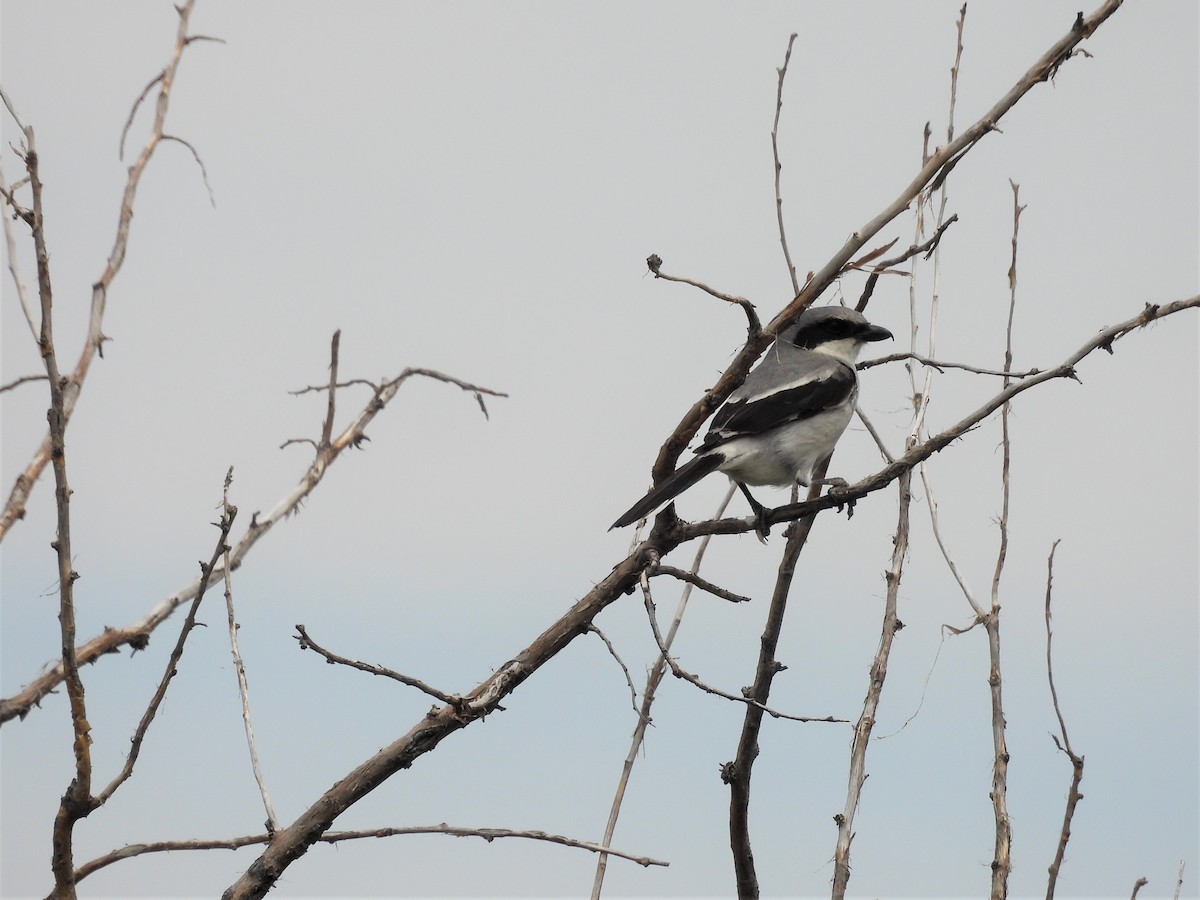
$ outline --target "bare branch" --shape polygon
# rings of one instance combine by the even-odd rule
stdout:
[[[280,521],[293,514],[322,480],[325,473],[347,447],[358,447],[366,438],[365,429],[386,406],[409,377],[420,375],[453,384],[475,395],[478,400],[483,393],[498,396],[506,395],[431,370],[421,369],[406,369],[398,376],[380,387],[348,427],[325,448],[318,450],[313,461],[295,488],[266,515],[255,514],[246,532],[230,553],[230,565],[235,571],[256,543]],[[160,603],[138,622],[120,629],[108,629],[78,648],[76,654],[80,665],[90,663],[127,645],[139,650],[147,644],[150,634],[180,606],[196,597],[202,583],[197,579]],[[23,717],[63,680],[61,664],[54,664],[15,695],[0,701],[0,724],[17,717]]]
[[[637,711],[638,717],[612,803],[603,838],[605,844],[611,843],[631,773],[643,743],[646,730],[651,723],[650,711],[656,697],[658,688],[668,668],[669,651],[675,640],[689,601],[693,585],[686,581],[658,657],[648,673],[643,689],[641,707]],[[591,900],[600,900],[607,860],[602,853],[598,859],[591,896]],[[690,570],[694,576],[699,571],[711,538],[705,537],[699,541]],[[723,497],[714,513],[715,518],[723,515],[737,488],[731,480]]]
[[[145,169],[163,137],[165,121],[176,72],[184,50],[188,45],[187,28],[194,0],[188,0],[176,9],[179,15],[175,47],[167,66],[147,87],[138,102],[157,84],[159,89],[154,120],[149,137],[135,162],[130,166],[119,212],[116,235],[105,269],[93,286],[88,328],[84,346],[64,388],[63,411],[65,419],[69,421],[92,362],[97,354],[103,355],[102,346],[107,337],[101,332],[109,288],[122,267],[127,249],[136,193]],[[0,516],[0,542],[17,521],[23,518],[30,493],[50,459],[52,451],[51,436],[47,434],[22,472],[18,475]]]
[[[33,375],[29,376],[22,376],[4,385],[0,386],[0,393],[15,389],[23,384],[28,383],[47,380],[47,375]]]
[[[432,687],[417,679],[402,674],[380,665],[366,663],[340,656],[329,651],[313,641],[302,624],[296,624],[297,633],[294,637],[298,642],[301,650],[311,649],[331,664],[339,664],[372,674],[390,678],[408,686],[413,687],[442,702],[451,705],[462,704],[463,700],[460,696],[448,694]]]
[[[983,620],[988,637],[990,667],[989,674],[994,755],[991,797],[995,821],[995,854],[992,866],[992,895],[995,900],[1004,900],[1008,891],[1008,876],[1011,870],[1011,822],[1007,808],[1007,772],[1009,757],[1006,741],[1006,723],[1002,702],[1002,681],[1000,655],[1000,615],[999,588],[1007,552],[1010,488],[1011,443],[1009,429],[1010,404],[1006,401],[1001,408],[1002,456],[1001,478],[1002,502],[999,523],[1000,540],[991,589],[991,608]],[[1013,234],[1011,244],[1011,261],[1008,275],[1010,294],[1004,368],[1012,368],[1012,325],[1015,312],[1017,278],[1016,272],[1020,211],[1018,186],[1010,181],[1013,193]],[[1007,376],[1004,380],[1005,389],[1012,383]]]
[[[662,575],[669,575],[679,580],[689,583],[714,596],[735,603],[749,602],[750,598],[724,589],[704,579],[692,572],[685,571],[672,566],[659,565],[649,574],[653,576]]]
[[[332,337],[331,346],[330,379],[329,379],[326,416],[322,426],[321,438],[317,450],[328,447],[331,439],[335,412],[335,396],[338,385],[337,376],[339,361],[339,349],[341,332],[339,328]]]
[[[602,640],[613,659],[617,662],[621,669],[631,693],[631,700],[633,711],[638,715],[637,693],[628,668],[620,657],[612,643],[602,630],[593,623],[589,623],[587,631],[595,634]]]
[[[705,683],[697,676],[681,668],[674,658],[669,655],[657,622],[655,607],[650,590],[648,577],[644,571],[639,582],[643,593],[644,603],[651,626],[653,635],[660,651],[674,675],[692,684],[707,693],[729,700],[746,705],[775,718],[801,722],[847,723],[847,720],[835,718],[831,716],[819,717],[809,717],[786,714],[774,710],[752,697],[735,695],[721,690]]]
[[[781,194],[781,165],[778,149],[778,129],[782,106],[782,93],[794,42],[798,35],[793,32],[789,37],[783,65],[777,69],[778,79],[776,106],[771,138],[774,166],[775,195],[778,227],[781,245],[793,290],[793,295],[799,294],[800,287],[788,247],[782,211],[783,200]]]
[[[39,337],[32,306],[27,293],[26,286],[21,276],[17,260],[17,252],[9,215],[1,215],[8,259],[8,268],[17,294],[18,300],[31,333],[35,341]],[[15,215],[24,219],[24,214],[33,215],[17,204],[13,192],[14,188],[3,191],[4,200],[13,210]],[[0,167],[0,184],[7,185],[7,181]],[[5,94],[4,101],[7,106],[10,102]]]
[[[278,822],[260,766],[252,725],[248,686],[244,663],[238,644],[237,634],[239,627],[236,621],[233,601],[232,578],[228,544],[222,544],[224,593],[231,653],[238,685],[244,727],[252,769],[267,815],[266,826],[270,834],[278,828]],[[236,507],[229,505],[228,492],[232,479],[233,469],[231,465],[226,476],[223,497],[223,509],[227,515],[236,515]]]
[[[670,275],[661,271],[662,259],[655,254],[651,254],[646,261],[649,270],[654,274],[655,278],[673,282],[685,284],[695,287],[716,298],[741,307],[746,315],[748,322],[748,332],[752,338],[761,333],[761,324],[754,306],[748,299],[718,291],[701,282],[681,276]]]
[[[913,352],[900,352],[856,363],[856,368],[860,371],[884,364],[899,361],[912,360],[939,371],[947,369],[957,369],[977,374],[988,375],[1010,378],[1026,378],[1039,374],[1040,370],[1036,368],[1021,372],[1005,371],[958,363],[934,360]]]
[[[163,134],[161,140],[179,143],[188,149],[201,170],[202,179],[209,196],[211,206],[215,208],[215,198],[208,177],[206,168],[198,152],[192,144],[184,139],[173,135]]]
[[[1131,900],[1135,900],[1141,888],[1147,884],[1148,884],[1148,879],[1144,877],[1140,877],[1135,883],[1131,895]]]
[[[649,857],[636,855],[610,847],[541,831],[494,828],[464,828],[443,823],[438,825],[410,826],[354,831],[329,832],[318,838],[319,842],[333,844],[345,841],[419,834],[442,834],[459,837],[478,837],[490,842],[498,838],[518,838],[555,843],[566,846],[619,857],[644,866],[669,866],[668,862]],[[151,853],[222,849],[238,849],[246,846],[269,843],[274,835],[269,833],[216,840],[186,840],[131,844],[90,861],[76,870],[76,881],[81,880],[99,870],[120,861]]]
[[[911,500],[911,470],[898,479],[898,519],[891,562],[885,577],[887,588],[880,640],[870,671],[867,692],[852,740],[847,799],[844,811],[834,817],[838,832],[834,856],[834,871],[832,897],[837,900],[845,897],[850,876],[850,847],[854,835],[853,826],[858,803],[866,780],[866,753],[875,724],[894,636],[903,627],[897,616],[897,602],[904,561],[908,549]]]
[[[196,615],[205,592],[217,569],[217,564],[228,551],[227,541],[237,512],[236,506],[223,505],[221,518],[217,525],[219,534],[215,548],[208,563],[201,562],[200,582],[157,687],[132,736],[130,750],[122,770],[97,797],[97,805],[104,804],[127,779],[131,776],[149,727],[162,703],[170,683],[177,673],[187,640],[196,625]]]
[[[1084,758],[1075,754],[1070,744],[1057,696],[1053,677],[1051,647],[1052,643],[1051,612],[1051,595],[1054,557],[1059,541],[1055,539],[1048,558],[1044,619],[1046,628],[1046,658],[1048,681],[1054,709],[1059,722],[1062,739],[1061,744],[1056,735],[1051,735],[1057,747],[1068,756],[1072,765],[1072,778],[1067,799],[1063,822],[1054,859],[1048,869],[1047,900],[1053,900],[1057,880],[1071,833],[1071,824],[1076,806],[1083,796],[1078,790],[1084,771]]]

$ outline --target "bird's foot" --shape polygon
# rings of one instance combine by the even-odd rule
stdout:
[[[848,519],[853,517],[856,499],[851,497],[842,497],[849,487],[848,483],[844,478],[837,477],[823,480],[819,483],[830,486],[825,495],[837,503],[837,511],[841,512],[844,506],[847,512]]]

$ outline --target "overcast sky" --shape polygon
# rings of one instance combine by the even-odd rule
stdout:
[[[745,335],[741,310],[646,274],[644,259],[754,301],[765,322],[792,297],[776,226],[770,139],[778,67],[796,31],[779,135],[788,243],[800,274],[818,267],[913,179],[926,121],[944,142],[957,3],[251,3],[199,0],[191,30],[227,41],[192,45],[181,64],[167,127],[202,156],[215,206],[186,147],[162,145],[141,184],[126,263],[109,296],[105,358],[95,363],[68,434],[80,638],[131,622],[190,581],[212,549],[223,475],[232,464],[240,535],[254,510],[269,510],[304,474],[312,448],[283,441],[318,436],[325,399],[287,392],[327,379],[329,337],[340,327],[342,376],[377,379],[422,365],[507,393],[483,417],[471,397],[438,382],[410,382],[371,427],[365,452],[344,455],[301,511],[262,540],[234,579],[263,770],[282,821],[291,822],[337,779],[420,720],[428,697],[298,651],[295,622],[328,648],[464,693],[517,653],[626,554],[631,532],[605,530],[645,489],[659,444],[730,360]],[[1087,765],[1059,897],[1127,896],[1144,875],[1143,897],[1170,897],[1183,859],[1185,898],[1199,885],[1198,316],[1193,309],[1131,335],[1079,365],[1080,382],[1053,381],[1022,395],[1013,408],[1011,539],[1001,593],[1013,848],[1012,896],[1043,896],[1070,775],[1045,681],[1045,557],[1055,539],[1055,679],[1072,743]],[[937,357],[995,368],[1003,363],[1014,180],[1023,201],[1013,366],[1050,368],[1103,327],[1198,291],[1198,14],[1195,2],[1126,3],[1050,84],[1040,85],[952,173],[947,211],[960,217],[943,241]],[[932,540],[925,489],[918,487],[893,655],[856,826],[851,893],[864,896],[985,896],[992,856],[991,744],[985,635],[941,636],[973,615]],[[113,234],[125,173],[116,145],[132,101],[171,53],[177,19],[169,3],[2,2],[2,85],[38,136],[61,360],[73,363]],[[598,841],[635,720],[624,675],[597,638],[584,636],[507,699],[504,711],[453,736],[338,820],[343,829],[429,824],[537,829]],[[77,862],[130,842],[256,834],[265,819],[247,759],[220,595],[212,593],[130,783],[78,828]],[[671,862],[667,869],[610,861],[606,896],[733,896],[725,788],[717,768],[734,757],[743,708],[672,680],[663,687],[612,845]],[[823,513],[798,568],[771,705],[795,714],[857,719],[878,637],[897,501],[894,488],[860,501],[853,519]],[[317,847],[284,874],[277,896],[587,896],[596,858],[555,845],[425,836]],[[827,896],[848,760],[850,726],[766,721],[754,781],[751,837],[767,896]],[[52,815],[72,773],[69,713],[61,692],[0,732],[3,896],[47,893]],[[714,540],[703,572],[751,604],[694,596],[676,648],[683,666],[729,692],[750,683],[782,536],[763,546],[750,535]],[[59,652],[50,472],[3,546],[0,683],[10,697]],[[978,119],[1072,23],[1078,2],[971,3],[955,118],[959,129]],[[977,597],[988,598],[999,536],[999,422],[994,417],[929,463],[948,544]],[[155,633],[148,652],[104,658],[85,672],[98,781],[113,777],[178,630],[178,616]],[[81,882],[81,896],[217,896],[259,854],[254,849],[138,857]],[[2,393],[4,495],[45,430],[44,383]],[[907,379],[897,365],[864,372],[861,403],[894,452],[901,449],[911,409]],[[640,598],[628,597],[598,618],[640,687],[655,651]],[[997,379],[948,370],[933,381],[930,429],[955,422],[998,390]],[[4,272],[2,383],[42,366]],[[908,280],[883,278],[867,314],[908,342]],[[855,480],[881,465],[873,440],[856,422],[838,446],[834,473]],[[710,516],[724,486],[715,476],[680,499],[684,518]],[[16,129],[3,119],[4,177],[17,180]],[[851,275],[820,301],[855,301],[864,279]],[[913,219],[903,215],[878,238],[912,243]],[[339,425],[369,399],[362,390],[341,393]],[[916,296],[926,317],[933,269],[921,263]],[[33,260],[19,222],[19,267],[33,285]],[[135,153],[150,123],[144,107],[128,140]],[[656,597],[664,616],[676,599],[664,584]]]

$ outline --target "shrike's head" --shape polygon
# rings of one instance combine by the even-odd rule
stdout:
[[[823,353],[842,360],[852,366],[855,362],[862,347],[865,343],[894,338],[892,333],[886,329],[872,324],[860,313],[855,310],[835,305],[807,309],[795,323],[783,331],[778,337],[779,341],[790,343],[800,348]]]

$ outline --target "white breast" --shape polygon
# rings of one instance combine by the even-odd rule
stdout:
[[[762,435],[735,438],[721,445],[717,451],[726,458],[719,468],[733,479],[749,485],[770,485],[787,486],[796,481],[806,486],[811,479],[814,467],[831,452],[850,421],[853,411],[853,403],[847,403],[803,420],[786,424]]]

